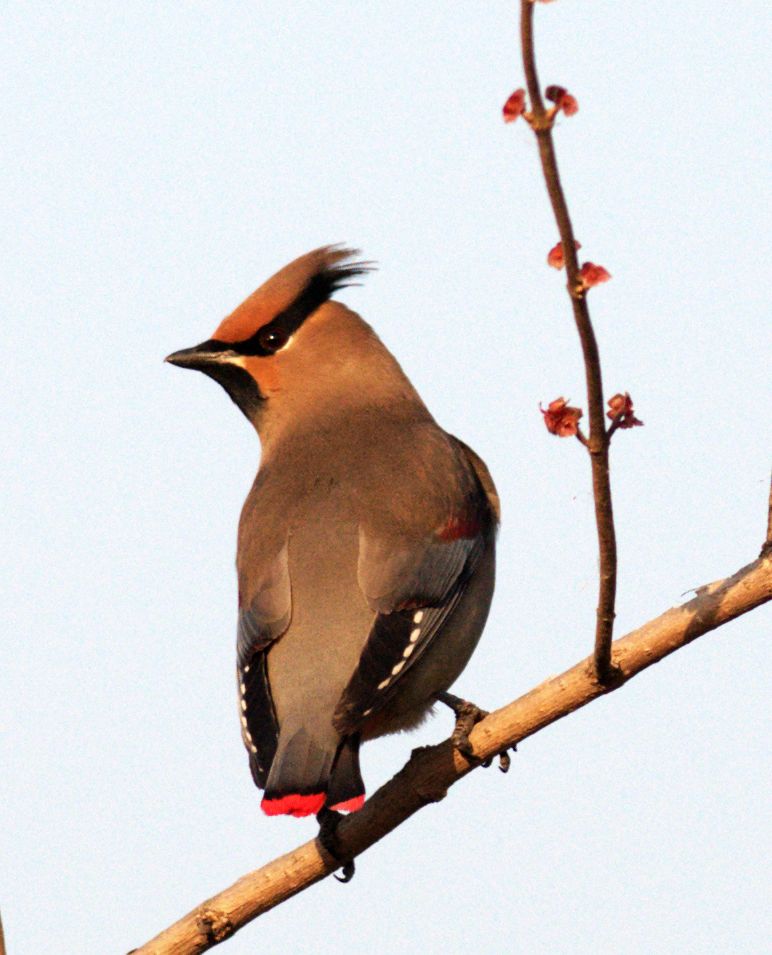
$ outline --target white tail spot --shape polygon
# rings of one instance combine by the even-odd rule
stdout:
[[[401,671],[405,664],[405,660],[402,660],[392,668],[391,675],[395,676]]]
[[[388,677],[380,683],[378,685],[376,689],[381,690],[387,687],[390,682],[391,677]]]
[[[423,619],[424,615],[424,610],[419,610],[414,614],[413,623],[420,624]]]
[[[415,648],[415,643],[408,644],[403,652],[403,656],[406,660],[410,656]]]
[[[241,705],[241,710],[245,712],[247,708],[247,703],[245,699],[241,699],[240,703]]]
[[[415,628],[411,633],[409,638],[411,643],[415,643],[420,635],[421,631],[420,628]]]

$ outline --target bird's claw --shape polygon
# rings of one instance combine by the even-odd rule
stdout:
[[[471,760],[475,760],[474,749],[468,737],[474,726],[488,715],[487,711],[481,709],[471,702],[461,700],[461,704],[456,710],[456,723],[451,738],[454,746],[466,757]]]
[[[322,849],[341,866],[342,876],[334,875],[335,879],[344,884],[349,882],[353,879],[355,872],[355,864],[353,860],[344,858],[341,853],[337,832],[338,825],[344,816],[340,813],[325,807],[315,816],[320,827],[317,836],[317,840]]]
[[[452,745],[470,761],[479,761],[475,756],[473,748],[469,739],[469,734],[475,725],[487,716],[488,712],[468,701],[447,692],[441,692],[436,695],[436,699],[452,709],[456,717],[456,723],[451,738]]]
[[[494,756],[481,761],[475,756],[473,748],[469,739],[469,734],[475,725],[488,715],[488,711],[482,709],[470,702],[447,692],[441,692],[436,695],[436,699],[451,708],[456,716],[456,723],[451,738],[452,745],[470,762],[480,762],[485,769],[491,766]],[[506,749],[498,754],[500,772],[507,773],[511,764],[511,759]],[[517,751],[514,745],[511,750]]]
[[[511,764],[511,759],[507,750],[503,750],[497,754],[500,771],[505,774],[509,771]],[[495,757],[491,756],[484,760],[483,760],[481,764],[483,768],[489,768],[492,764]],[[516,747],[512,747],[513,751]]]
[[[338,881],[343,884],[350,882],[353,878],[355,874],[355,864],[353,860],[348,861],[342,867],[342,875],[339,876],[334,873],[334,878]]]

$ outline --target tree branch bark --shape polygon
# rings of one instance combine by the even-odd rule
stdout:
[[[542,98],[535,59],[533,29],[534,0],[521,0],[521,48],[531,111],[530,124],[536,135],[544,178],[561,240],[567,274],[567,287],[582,348],[585,369],[590,429],[588,438],[584,443],[590,454],[599,554],[599,586],[593,662],[600,681],[607,682],[613,678],[611,663],[611,644],[613,632],[617,575],[617,551],[609,471],[609,448],[610,434],[605,427],[602,376],[598,346],[591,321],[586,296],[580,277],[573,228],[560,178],[552,136],[553,114],[546,110]]]
[[[772,555],[767,553],[726,579],[699,588],[691,601],[669,610],[613,643],[613,682],[605,684],[597,679],[591,656],[560,675],[551,678],[507,706],[492,713],[477,725],[469,737],[480,760],[493,756],[623,684],[637,674],[702,635],[713,630],[772,599]],[[239,879],[236,883],[205,902],[134,952],[138,955],[194,955],[208,950],[260,915],[332,873],[339,866],[312,840]],[[468,761],[447,742],[414,750],[406,766],[368,800],[361,811],[343,819],[337,833],[343,853],[354,859],[427,804],[443,799],[449,787],[480,765]]]

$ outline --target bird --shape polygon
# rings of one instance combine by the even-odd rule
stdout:
[[[200,371],[221,385],[258,433],[261,449],[259,469],[243,507],[238,527],[236,567],[238,580],[237,674],[239,714],[252,777],[263,793],[261,808],[268,815],[303,816],[358,811],[366,796],[358,758],[361,742],[417,727],[447,693],[467,664],[485,626],[494,588],[499,499],[488,469],[477,453],[438,425],[398,363],[368,323],[332,296],[373,269],[354,250],[332,244],[304,254],[277,272],[221,322],[210,339],[167,356],[167,363]]]

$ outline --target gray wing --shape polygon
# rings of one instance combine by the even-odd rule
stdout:
[[[250,595],[240,601],[237,637],[237,671],[242,734],[249,756],[250,768],[256,784],[263,789],[277,748],[278,726],[267,671],[267,654],[271,645],[288,627],[291,616],[291,594],[286,543],[277,556],[264,564],[263,568],[250,568]]]
[[[333,723],[342,734],[354,732],[365,718],[381,709],[393,695],[400,682],[442,632],[443,626],[454,610],[483,552],[494,523],[484,498],[477,498],[475,510],[467,508],[463,518],[451,516],[446,525],[428,538],[413,542],[372,539],[363,533],[360,539],[359,581],[361,587],[377,614],[358,664],[337,706]]]

